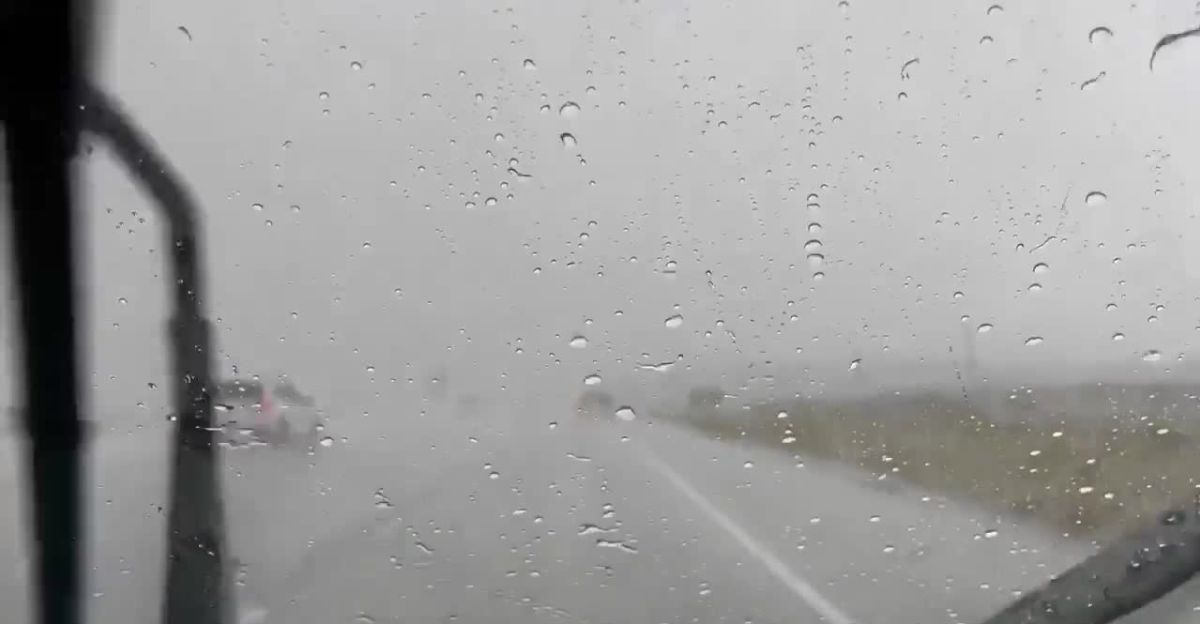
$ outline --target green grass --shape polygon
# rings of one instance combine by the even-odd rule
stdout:
[[[1135,418],[1102,416],[1090,419],[1033,415],[1020,421],[990,419],[961,399],[929,394],[904,397],[889,396],[857,401],[829,402],[802,401],[757,406],[735,413],[699,408],[673,420],[723,439],[743,439],[796,455],[834,460],[950,495],[968,498],[994,509],[1030,516],[1072,535],[1111,536],[1174,502],[1192,500],[1200,473],[1200,435],[1177,425],[1168,428]]]

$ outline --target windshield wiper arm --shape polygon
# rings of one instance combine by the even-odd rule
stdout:
[[[982,624],[1105,624],[1155,601],[1191,578],[1200,570],[1200,504],[1167,510],[1159,515],[1156,522],[1139,527],[1107,545],[1095,554],[1039,588],[1026,594]]]
[[[169,322],[173,377],[171,381],[177,420],[174,436],[167,537],[168,556],[162,617],[164,624],[224,624],[231,614],[231,589],[226,564],[226,539],[224,505],[220,489],[219,458],[214,433],[210,326],[202,310],[201,251],[197,204],[167,160],[105,93],[89,85],[83,87],[80,128],[104,138],[138,183],[149,193],[168,221],[167,243],[171,251],[172,316]]]

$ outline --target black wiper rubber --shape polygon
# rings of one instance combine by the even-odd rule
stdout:
[[[1200,508],[1194,504],[1162,512],[1157,519],[1126,534],[1040,588],[1026,594],[1000,612],[986,620],[984,624],[1103,624],[1136,610],[1161,597],[1193,577],[1200,567]]]
[[[83,86],[80,128],[104,139],[141,187],[147,191],[168,222],[166,242],[171,252],[172,317],[169,322],[174,406],[177,420],[174,437],[167,536],[168,554],[162,620],[165,624],[224,624],[232,619],[232,590],[227,568],[225,516],[220,486],[219,453],[214,434],[211,331],[203,310],[198,206],[170,164],[110,98],[94,87]]]

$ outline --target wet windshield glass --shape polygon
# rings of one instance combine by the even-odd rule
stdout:
[[[187,180],[202,210],[207,310],[213,323],[217,429],[236,622],[976,622],[1173,504],[1193,499],[1197,479],[1200,228],[1197,221],[1200,86],[1200,14],[1190,3],[982,3],[944,6],[834,1],[815,3],[556,2],[170,3],[127,0],[104,5],[94,81],[118,99]],[[100,140],[86,140],[80,160],[87,239],[86,394],[95,429],[90,458],[86,611],[95,622],[157,621],[162,595],[172,376],[167,360],[168,258],[164,218]],[[1,552],[0,601],[27,616],[16,460],[4,464]],[[1200,595],[1188,585],[1164,600],[1153,621],[1187,621]],[[0,409],[16,409],[17,367],[5,359]],[[15,325],[0,328],[5,350],[13,349]]]

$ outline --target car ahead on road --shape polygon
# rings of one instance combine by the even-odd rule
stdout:
[[[242,446],[265,445],[280,447],[293,446],[307,448],[316,448],[324,427],[323,419],[312,398],[302,393],[287,378],[269,386],[259,378],[227,380],[217,385],[216,408],[221,442],[233,447]]]

